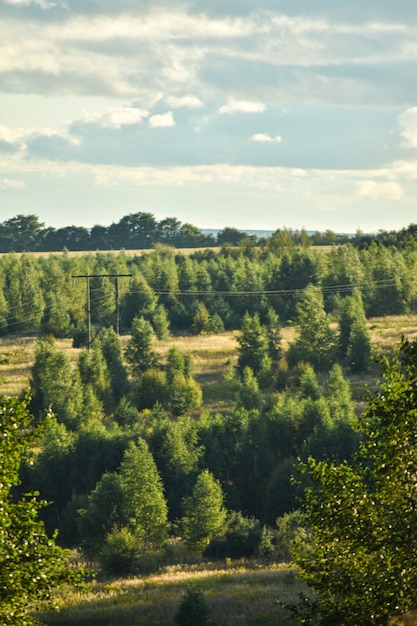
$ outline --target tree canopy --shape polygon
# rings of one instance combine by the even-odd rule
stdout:
[[[319,593],[318,606],[322,624],[332,626],[351,624],[374,625],[386,624],[389,618],[415,608],[415,591],[417,584],[416,556],[417,536],[417,448],[415,444],[417,436],[417,342],[404,341],[391,361],[385,360],[386,367],[379,389],[369,400],[359,425],[362,442],[353,462],[337,464],[328,460],[318,461],[311,458],[305,468],[312,485],[306,491],[306,513],[313,530],[311,544],[297,547],[295,554],[302,576]]]
[[[32,417],[27,409],[27,400],[10,399],[0,396],[0,589],[0,620],[3,625],[26,626],[38,623],[31,613],[35,601],[42,599],[48,600],[54,587],[64,582],[75,581],[77,575],[70,568],[67,553],[55,544],[55,536],[48,537],[43,524],[39,519],[38,515],[45,503],[37,498],[37,493],[27,493],[16,499],[15,490],[19,483],[19,470],[28,450],[29,445],[37,434],[37,430],[31,427]]]

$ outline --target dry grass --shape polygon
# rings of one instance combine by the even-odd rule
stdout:
[[[209,563],[185,567],[175,566],[167,567],[156,575],[104,583],[89,583],[86,594],[65,590],[56,599],[57,611],[40,615],[46,625],[76,626],[129,626],[172,625],[181,596],[189,582],[198,581],[213,615],[215,624],[226,626],[245,624],[270,626],[283,623],[285,613],[277,601],[296,602],[300,591],[305,588],[297,580],[294,568],[286,564],[227,563],[217,565]]]
[[[25,335],[19,333],[0,338],[0,392],[6,396],[18,396],[21,392],[29,387],[31,369],[33,365],[38,337],[34,334]],[[72,339],[63,339],[56,342],[57,348],[66,352],[73,361],[77,358],[78,351],[72,347]]]
[[[101,254],[111,254],[118,255],[122,253],[128,256],[141,256],[155,251],[154,247],[149,249],[135,249],[131,250],[127,249],[119,250],[102,250],[80,251],[59,251],[37,252],[0,253],[0,257],[8,255],[15,255],[18,257],[29,254],[35,258],[47,258],[53,256],[61,256],[65,255],[72,258]],[[170,246],[166,246],[165,249],[169,250],[170,249],[177,254],[182,254],[187,256],[199,251],[207,250],[212,250],[216,252],[220,251],[221,247],[203,248],[175,248]]]
[[[371,337],[371,341],[377,353],[384,354],[390,354],[399,343],[402,337],[412,340],[417,339],[417,315],[412,314],[397,316],[371,318],[368,322],[368,326]]]
[[[236,381],[225,380],[224,375],[230,365],[236,363],[237,355],[236,332],[227,332],[219,335],[177,336],[158,343],[157,350],[164,360],[170,348],[175,344],[182,353],[192,354],[194,375],[203,388],[204,406],[213,411],[228,409],[233,403],[237,389]],[[0,392],[7,396],[17,395],[29,385],[30,370],[33,365],[37,340],[35,335],[14,334],[0,338]],[[402,336],[412,340],[417,338],[417,314],[407,314],[409,315],[373,318],[367,322],[375,355],[391,354],[399,344]],[[373,365],[366,376],[350,376],[354,395],[359,396],[362,392],[365,383],[372,388],[380,371],[379,365]],[[65,351],[72,360],[76,360],[79,350],[73,348],[71,339],[59,339],[56,344],[59,349]],[[282,343],[285,351],[296,336],[296,329],[290,326],[282,329]],[[121,337],[122,345],[126,346],[129,336]]]

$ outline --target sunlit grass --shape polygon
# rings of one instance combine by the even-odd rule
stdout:
[[[174,617],[182,595],[190,581],[198,581],[213,615],[215,624],[223,626],[241,624],[274,625],[283,623],[285,612],[277,600],[292,603],[297,602],[300,591],[306,588],[297,580],[295,568],[287,564],[233,563],[229,561],[222,564],[207,563],[189,567],[171,566],[163,569],[160,573],[140,578],[90,583],[84,593],[71,590],[61,590],[55,599],[57,609],[53,612],[39,614],[46,625],[87,626],[93,625],[108,626],[130,626],[169,625],[174,624]]]
[[[204,406],[211,411],[224,410],[232,406],[238,389],[236,380],[227,379],[224,374],[237,363],[237,332],[226,332],[218,335],[199,335],[173,336],[169,340],[158,342],[156,348],[164,362],[170,348],[175,344],[182,353],[192,354],[193,360],[193,373],[203,389]],[[30,371],[34,361],[37,339],[35,335],[12,334],[0,339],[0,393],[9,396],[19,395],[29,385]],[[403,336],[412,340],[417,338],[417,314],[372,318],[367,321],[374,355],[389,354],[393,352]],[[358,396],[362,393],[364,383],[372,387],[379,375],[380,367],[373,363],[367,375],[350,376],[354,394]],[[56,343],[58,349],[64,351],[74,363],[80,351],[72,347],[72,339],[59,339]],[[296,329],[293,325],[282,328],[282,346],[285,351],[296,336]],[[122,345],[126,346],[129,336],[121,336]]]

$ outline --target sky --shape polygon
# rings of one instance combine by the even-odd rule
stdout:
[[[35,214],[47,227],[108,225],[131,213],[151,212],[158,221],[170,216],[201,228],[273,230],[284,228],[342,232],[397,230],[417,222],[417,6],[415,0],[255,0],[101,0],[0,0],[0,223],[19,214]]]

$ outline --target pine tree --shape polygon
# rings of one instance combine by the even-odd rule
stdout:
[[[159,548],[166,538],[168,527],[167,517],[168,511],[162,483],[154,460],[147,444],[143,439],[139,439],[137,444],[130,443],[125,453],[120,469],[120,481],[123,497],[123,515],[127,521],[127,525],[138,539],[144,550]]]
[[[223,504],[224,497],[220,483],[214,477],[208,470],[204,470],[198,477],[192,493],[189,497],[184,500],[184,514],[182,521],[183,535],[189,544],[192,551],[197,554],[201,554],[215,535],[220,533],[224,530],[226,522],[226,510]]]
[[[297,320],[298,336],[294,344],[291,345],[288,357],[290,361],[297,362],[303,361],[311,363],[317,370],[325,370],[331,367],[335,360],[336,354],[336,335],[330,325],[330,320],[324,308],[323,297],[321,291],[310,285],[305,291],[297,305]]]
[[[245,367],[250,367],[256,377],[270,370],[271,366],[271,360],[268,354],[269,343],[266,331],[262,325],[258,314],[257,313],[252,317],[246,312],[242,321],[241,332],[237,339],[239,344],[238,353],[238,370],[242,375]]]
[[[133,374],[137,379],[144,371],[157,365],[158,361],[157,355],[154,349],[155,335],[150,323],[142,317],[134,318],[132,325],[132,335],[125,350],[125,356],[131,367]]]

